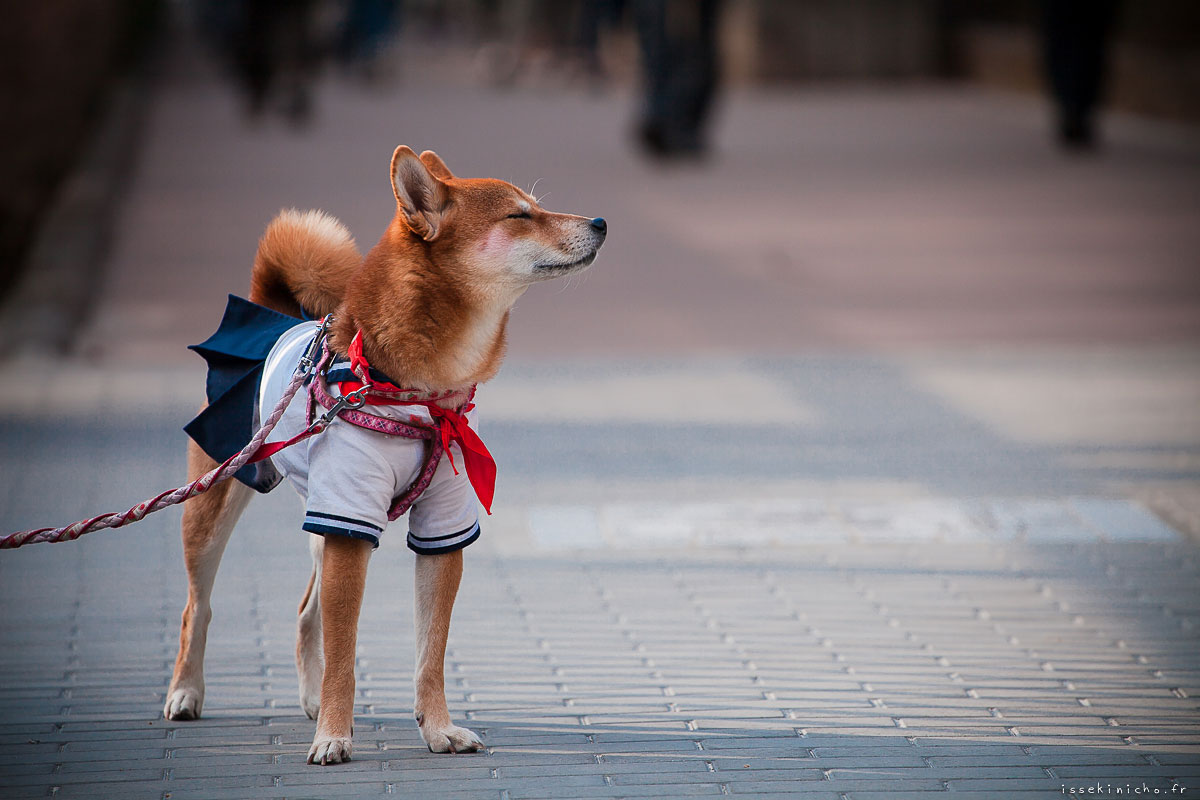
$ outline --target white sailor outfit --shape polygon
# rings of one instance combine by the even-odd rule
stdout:
[[[337,419],[324,432],[270,456],[271,465],[290,481],[307,504],[303,530],[320,535],[340,535],[370,541],[376,548],[387,525],[391,502],[413,484],[425,465],[426,441],[371,431]],[[480,536],[477,498],[464,469],[456,474],[444,453],[430,483],[408,510],[408,547],[420,554],[437,554],[462,549]],[[277,404],[314,335],[314,325],[308,321],[291,328],[279,338],[267,356],[258,393],[258,409],[271,409]],[[284,441],[298,434],[306,427],[308,392],[297,392],[268,441]],[[433,422],[428,410],[420,405],[389,406],[372,406],[369,413],[406,422],[416,419],[426,426]],[[458,464],[464,463],[457,443],[449,444]],[[328,390],[335,398],[339,390],[331,379]],[[472,427],[477,427],[475,412],[467,413]]]

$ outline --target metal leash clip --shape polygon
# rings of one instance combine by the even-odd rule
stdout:
[[[298,363],[297,371],[306,374],[313,369],[329,329],[334,319],[333,314],[328,314],[323,319],[314,338]]]
[[[364,386],[340,396],[337,403],[335,403],[335,407],[344,403],[344,407],[353,410],[360,409],[366,404],[367,400],[366,396],[370,390],[370,386],[364,385]]]
[[[337,398],[332,406],[320,417],[313,421],[307,429],[308,433],[320,433],[333,421],[342,410],[356,410],[362,408],[367,402],[366,396],[370,387],[364,386]]]

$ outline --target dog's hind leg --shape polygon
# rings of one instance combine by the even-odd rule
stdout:
[[[296,658],[301,706],[309,718],[316,720],[319,714],[321,685],[324,667],[320,596],[324,547],[324,537],[310,534],[310,551],[313,563],[310,579],[298,611]]]
[[[206,493],[189,500],[184,508],[182,527],[183,548],[188,580],[188,599],[182,615],[179,651],[163,711],[164,717],[173,720],[195,719],[200,716],[204,698],[203,663],[207,631],[211,616],[211,592],[219,564],[230,534],[253,492],[234,478],[215,486]],[[194,480],[217,466],[194,442],[189,442],[188,457],[189,480]]]
[[[414,677],[416,702],[414,712],[423,739],[432,752],[470,752],[482,749],[483,743],[473,731],[453,724],[445,701],[444,662],[451,615],[463,569],[462,550],[444,554],[416,556],[415,581],[416,667]]]

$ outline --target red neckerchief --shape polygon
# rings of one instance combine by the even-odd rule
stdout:
[[[456,476],[458,472],[449,444],[456,441],[462,453],[467,476],[479,500],[489,515],[494,495],[497,468],[494,459],[476,432],[471,428],[465,415],[475,407],[470,399],[457,409],[447,409],[428,399],[406,399],[400,396],[413,397],[415,391],[402,389],[389,382],[373,381],[370,376],[370,366],[363,354],[361,329],[355,335],[347,350],[351,370],[361,380],[338,382],[343,395],[367,385],[371,391],[365,396],[368,405],[419,405],[427,408],[439,430],[443,447]]]

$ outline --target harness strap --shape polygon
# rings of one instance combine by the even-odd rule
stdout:
[[[372,379],[370,367],[362,353],[362,336],[359,330],[348,348],[351,370],[360,381],[339,381],[341,393],[354,392],[365,398],[368,405],[400,405],[421,406],[427,409],[433,421],[432,426],[410,416],[409,423],[357,410],[339,411],[338,416],[353,425],[386,434],[429,441],[424,467],[417,479],[393,504],[388,519],[394,519],[406,511],[428,486],[443,453],[447,456],[455,475],[460,474],[449,445],[453,442],[459,443],[468,479],[486,511],[490,516],[497,470],[494,459],[465,416],[473,407],[474,386],[465,394],[463,403],[456,409],[445,408],[438,403],[463,392],[424,393]],[[310,385],[310,397],[328,410],[336,401],[324,384],[324,376],[333,357],[326,345],[316,377]]]
[[[423,466],[417,477],[404,492],[393,500],[388,512],[388,519],[393,521],[405,513],[429,486],[443,454],[443,443],[433,427],[423,428],[352,409],[345,409],[337,413],[340,419],[350,424],[385,434],[399,436],[410,439],[422,439],[427,441]],[[309,395],[313,402],[328,410],[335,406],[337,399],[329,394],[324,384],[323,374],[331,355],[327,349],[317,370],[317,377],[309,384]],[[310,404],[310,416],[314,413]]]

